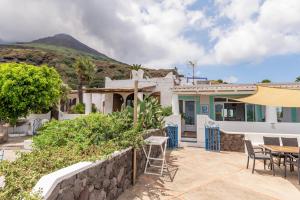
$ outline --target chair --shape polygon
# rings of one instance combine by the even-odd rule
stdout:
[[[273,170],[273,175],[275,175],[275,172],[273,164],[272,155],[270,154],[265,154],[263,153],[263,149],[259,147],[258,148],[254,148],[251,141],[250,140],[246,140],[244,141],[245,143],[248,155],[247,162],[247,170],[249,166],[249,162],[250,158],[254,160],[253,161],[252,173],[254,173],[255,165],[255,161],[258,160],[263,160],[264,162],[264,168],[265,170],[266,161],[269,160]],[[255,149],[260,149],[260,151],[255,151]]]
[[[299,146],[297,138],[287,138],[281,137],[282,145],[284,146],[297,147]]]
[[[263,136],[264,145],[267,145],[280,146],[280,138],[278,137],[269,137]],[[281,164],[281,158],[283,158],[284,160],[285,156],[280,153],[272,153],[272,157],[273,156],[278,158],[278,164],[279,168]],[[269,153],[271,152],[267,152],[265,153]]]
[[[290,154],[287,154],[286,157],[290,159],[286,159],[286,162],[289,163],[289,164],[297,167],[298,179],[298,183],[300,186],[300,147],[299,150],[298,157],[296,157]],[[285,165],[285,178],[286,176],[286,166],[288,165]]]
[[[299,146],[297,138],[286,138],[282,137],[281,139],[283,147],[284,146],[297,147]],[[289,162],[290,164],[290,171],[293,171],[294,169],[292,164],[291,163],[292,162]],[[293,157],[298,158],[299,155],[297,154],[292,154]],[[288,157],[285,157],[284,160],[285,164],[286,162],[286,158]]]
[[[280,146],[280,138],[278,137],[269,137],[263,136],[263,140],[265,145],[269,145]]]

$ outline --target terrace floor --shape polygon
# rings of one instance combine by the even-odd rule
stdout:
[[[23,152],[28,152],[28,150],[24,150],[24,141],[33,137],[31,136],[27,136],[23,137],[9,137],[7,142],[3,144],[0,144],[0,150],[3,149],[4,151],[4,160],[14,161],[17,157],[17,153],[18,151]]]
[[[274,177],[270,170],[263,170],[263,164],[257,161],[255,174],[251,174],[252,161],[250,161],[250,168],[246,170],[246,157],[245,153],[225,152],[218,153],[212,152],[208,152],[200,148],[182,148],[168,153],[168,158],[173,182],[168,174],[161,177],[150,175],[143,175],[139,177],[136,185],[123,193],[118,200],[128,200],[132,199],[139,200],[141,199],[146,200],[166,199],[183,200],[208,200],[212,199],[217,200],[273,200],[286,199],[291,200],[296,199],[300,199],[300,187],[298,184],[296,172],[288,173],[287,179],[283,178],[283,171],[276,166],[276,176]]]

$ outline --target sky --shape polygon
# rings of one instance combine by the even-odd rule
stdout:
[[[124,1],[116,0],[0,0],[0,40],[9,41],[30,41],[35,39],[60,33],[67,33],[102,53],[120,61],[130,64],[141,64],[146,67],[153,68],[172,68],[177,67],[180,73],[189,76],[193,75],[188,60],[196,64],[196,76],[206,77],[210,79],[221,79],[233,83],[249,83],[258,82],[264,79],[269,79],[273,82],[293,82],[300,74],[300,0],[128,0]]]

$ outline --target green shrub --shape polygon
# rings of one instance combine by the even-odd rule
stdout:
[[[2,120],[15,124],[19,117],[26,117],[30,112],[37,113],[50,110],[59,101],[61,93],[61,87],[62,81],[57,71],[53,68],[48,67],[44,65],[40,67],[23,63],[7,63],[3,64],[0,64],[0,115]]]
[[[68,145],[70,143],[76,143],[77,146],[81,148],[85,148],[91,145],[101,145],[106,142],[115,138],[122,132],[131,128],[129,122],[124,122],[121,114],[110,115],[105,115],[100,113],[90,114],[90,115],[77,118],[72,120],[58,121],[54,120],[48,123],[43,127],[39,130],[39,135],[33,138],[33,142],[35,147],[39,149],[42,149],[46,147],[59,147]]]
[[[166,107],[162,107],[162,116],[168,116],[172,115],[173,111],[172,113],[172,107],[170,106]]]
[[[138,147],[143,143],[143,138],[141,133],[144,129],[153,128],[158,128],[162,126],[162,121],[161,108],[156,99],[148,98],[138,104],[140,112],[138,118],[138,125],[133,128],[133,108],[129,107],[125,108],[120,112],[116,112],[109,115],[104,115],[100,113],[96,113],[80,117],[72,120],[58,121],[54,120],[46,124],[39,130],[39,134],[33,138],[33,142],[34,150],[30,153],[22,153],[18,159],[12,162],[4,161],[0,163],[0,175],[4,175],[6,184],[4,189],[0,191],[0,199],[21,200],[19,199],[30,200],[37,200],[38,197],[30,196],[30,192],[40,178],[44,175],[76,163],[82,161],[91,161],[98,160],[109,155],[115,151],[123,149],[131,146]]]
[[[77,104],[70,109],[70,113],[73,114],[85,114],[85,105],[83,103],[79,103]]]

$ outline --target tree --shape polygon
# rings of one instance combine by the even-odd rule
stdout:
[[[300,82],[300,76],[298,76],[295,81],[296,82]]]
[[[47,112],[55,105],[59,102],[61,93],[61,87],[62,81],[57,71],[53,68],[48,67],[45,65],[38,67],[33,65],[12,63],[8,63],[4,64],[0,64],[0,119],[15,125],[18,118],[25,117],[32,112],[36,113]]]
[[[87,84],[93,79],[95,70],[95,66],[94,64],[89,58],[85,57],[79,57],[76,61],[75,66],[75,70],[77,75],[78,83],[78,91],[79,103],[83,103],[83,86]]]
[[[265,79],[260,82],[262,83],[271,83],[271,80],[267,79]]]

